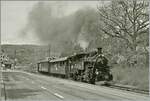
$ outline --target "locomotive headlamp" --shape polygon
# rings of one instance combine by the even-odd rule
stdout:
[[[97,76],[99,73],[97,70],[96,72]]]

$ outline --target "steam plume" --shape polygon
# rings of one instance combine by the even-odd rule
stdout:
[[[75,43],[73,44],[79,43],[82,48],[84,49],[89,46],[88,45],[89,41],[93,39],[91,38],[94,38],[94,35],[97,30],[97,14],[95,9],[87,7],[85,8],[80,9],[73,13],[69,15],[66,15],[65,13],[67,8],[64,6],[59,6],[61,5],[55,6],[54,6],[47,4],[43,2],[39,2],[34,6],[29,14],[28,21],[28,23],[26,27],[23,31],[24,33],[28,33],[29,31],[35,34],[39,38],[42,43],[54,45],[55,47],[60,48],[66,41],[68,42]]]

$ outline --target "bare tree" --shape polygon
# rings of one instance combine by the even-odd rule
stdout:
[[[149,17],[148,8],[149,4],[148,1],[144,0],[113,0],[110,2],[111,3],[100,7],[99,5],[98,10],[100,17],[99,24],[99,29],[106,34],[112,37],[116,37],[125,40],[129,48],[130,49],[135,52],[136,52],[136,48],[138,44],[143,42],[143,39],[141,42],[140,37],[143,36],[143,35],[148,37],[149,31]],[[148,40],[147,41],[148,43]]]

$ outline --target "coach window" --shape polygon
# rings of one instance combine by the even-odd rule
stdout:
[[[60,62],[60,66],[64,65],[63,64],[63,62]]]
[[[60,63],[59,61],[58,66],[61,66],[61,62]]]

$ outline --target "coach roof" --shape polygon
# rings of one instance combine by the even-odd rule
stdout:
[[[64,61],[68,59],[68,57],[64,57],[56,59],[55,59],[48,61],[51,62],[57,62]]]
[[[37,63],[49,62],[49,60],[47,59],[42,59],[44,60],[41,60]]]

